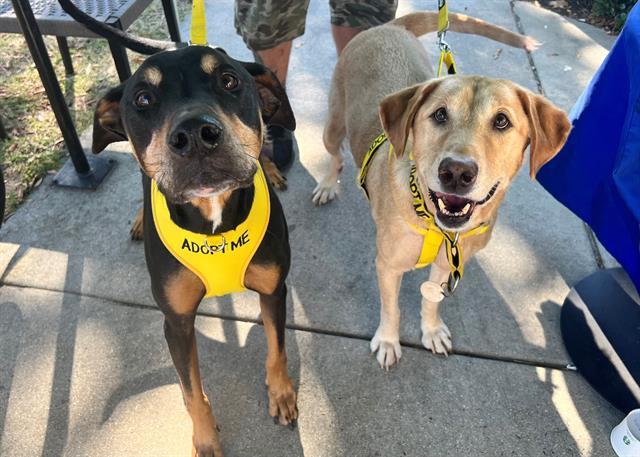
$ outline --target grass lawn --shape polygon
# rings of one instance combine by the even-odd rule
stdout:
[[[42,180],[45,175],[58,169],[67,157],[64,142],[23,36],[18,34],[0,34],[0,115],[9,136],[8,140],[0,140],[0,158],[5,174],[7,205],[6,214],[10,215],[24,199]],[[74,76],[66,77],[54,37],[45,37],[45,42],[66,100],[79,134],[91,125],[95,104],[106,90],[119,82],[106,40],[96,39],[68,38],[75,72]],[[168,39],[168,33],[160,1],[155,0],[130,29],[132,33],[151,38]],[[130,61],[133,72],[145,57],[129,52]],[[181,0],[177,4],[180,17],[189,9],[189,5]]]

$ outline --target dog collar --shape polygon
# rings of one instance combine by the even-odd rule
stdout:
[[[408,184],[412,199],[412,205],[416,215],[424,222],[425,228],[407,221],[412,230],[423,237],[423,244],[415,268],[423,268],[435,261],[440,248],[444,241],[448,261],[451,270],[447,282],[441,285],[445,295],[451,295],[455,290],[464,272],[463,253],[458,240],[484,233],[489,229],[490,225],[486,223],[463,233],[443,230],[436,223],[435,216],[429,212],[420,186],[417,174],[417,168],[410,153],[411,165]],[[369,200],[369,196],[366,186],[366,176],[376,152],[387,139],[386,134],[383,132],[374,140],[365,156],[357,178],[358,184],[363,190]],[[389,160],[391,160],[393,152],[393,145],[389,143]]]
[[[189,231],[175,224],[171,218],[165,197],[160,191],[154,179],[151,183],[151,201],[154,224],[162,242],[172,255],[202,280],[206,289],[206,297],[225,295],[246,290],[244,280],[246,270],[266,232],[270,216],[270,200],[268,187],[262,168],[258,165],[258,170],[254,176],[254,195],[252,205],[247,218],[234,229],[220,234],[205,235]]]

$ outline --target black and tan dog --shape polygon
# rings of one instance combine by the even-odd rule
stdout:
[[[147,59],[129,80],[108,92],[98,103],[95,114],[92,151],[100,153],[110,142],[129,140],[143,172],[145,253],[154,297],[165,316],[165,335],[181,384],[185,403],[193,422],[193,444],[198,457],[222,456],[216,426],[200,377],[194,329],[196,310],[205,295],[220,295],[246,288],[258,292],[268,349],[266,369],[270,413],[283,425],[293,424],[297,417],[296,394],[288,374],[284,339],[286,304],[286,277],[291,263],[287,227],[282,208],[258,161],[265,123],[274,122],[294,129],[295,122],[285,93],[274,75],[260,64],[237,62],[218,49],[193,45],[183,49],[159,53]]]
[[[198,457],[222,456],[215,421],[200,378],[194,328],[196,311],[204,295],[220,295],[246,288],[258,292],[267,342],[266,380],[269,397],[269,413],[284,425],[293,424],[297,417],[296,394],[288,374],[284,340],[286,297],[285,279],[289,269],[290,255],[287,226],[281,206],[272,188],[266,181],[258,159],[265,123],[272,122],[294,129],[295,122],[285,93],[274,75],[261,65],[236,61],[217,48],[192,46],[179,50],[162,52],[147,59],[127,82],[109,91],[97,105],[93,133],[93,152],[101,152],[110,142],[129,140],[143,172],[145,253],[155,300],[165,316],[165,336],[180,379],[185,403],[193,421],[193,443]]]
[[[265,175],[259,159],[265,125],[271,122],[293,130],[296,123],[286,95],[274,74],[261,65],[236,61],[219,48],[190,46],[157,53],[147,59],[126,82],[108,92],[97,104],[94,121],[93,152],[98,153],[113,142],[128,140],[143,173],[144,215],[138,219],[143,226],[145,252],[154,298],[165,316],[165,336],[179,377],[185,403],[192,420],[194,453],[200,457],[222,457],[215,419],[201,381],[194,329],[196,311],[203,297],[249,289],[258,292],[267,343],[266,378],[270,413],[279,424],[293,426],[297,418],[296,393],[288,375],[284,336],[287,292],[285,281],[290,265],[290,251],[287,225],[281,205]],[[62,0],[63,8],[98,33],[121,42],[134,50],[152,53],[175,45],[139,40],[108,28],[80,12],[68,1]]]

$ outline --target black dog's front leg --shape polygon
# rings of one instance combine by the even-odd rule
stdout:
[[[286,302],[286,296],[287,292],[286,285],[282,284],[276,292],[270,295],[260,294],[261,311],[267,343],[266,374],[266,381],[269,399],[269,414],[282,425],[294,425],[298,412],[296,404],[296,393],[288,374],[285,344]]]
[[[166,341],[167,341],[173,362],[179,376],[185,404],[193,423],[193,442],[195,453],[198,457],[222,457],[216,423],[211,411],[211,407],[207,397],[203,390],[198,361],[194,324],[195,314],[188,315],[169,315],[165,317],[164,328]]]
[[[204,288],[200,280],[192,273],[184,268],[180,268],[172,274],[168,276],[162,284],[154,281],[154,295],[165,315],[164,328],[165,336],[173,362],[179,377],[185,404],[193,424],[193,435],[194,455],[201,457],[222,457],[216,423],[211,411],[211,407],[203,388],[199,367],[194,324],[197,308],[204,294]]]

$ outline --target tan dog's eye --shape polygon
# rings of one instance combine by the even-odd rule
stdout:
[[[233,75],[229,73],[224,73],[221,78],[221,81],[223,86],[225,90],[231,91],[237,88],[239,83],[238,79]]]
[[[502,113],[499,113],[496,117],[494,121],[494,128],[498,130],[504,130],[511,126],[511,124],[507,116]]]
[[[136,107],[142,110],[149,108],[153,103],[153,98],[152,94],[146,91],[141,91],[136,95],[135,102]]]
[[[438,109],[432,114],[432,118],[439,124],[444,124],[448,119],[448,115],[446,109],[442,107]]]

